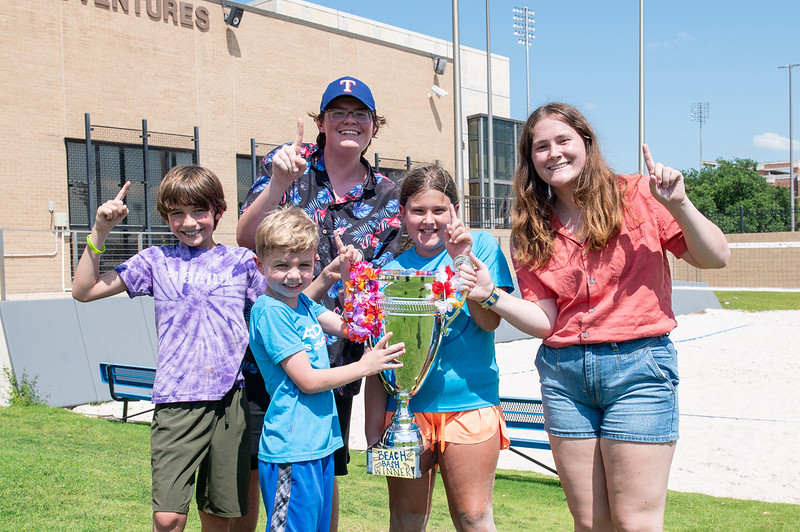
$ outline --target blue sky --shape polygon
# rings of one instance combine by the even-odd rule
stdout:
[[[703,160],[740,157],[763,161],[789,160],[788,71],[777,66],[800,62],[800,0],[771,0],[754,3],[728,0],[645,0],[645,139],[657,161],[683,170],[700,166],[700,125],[690,120],[690,104],[708,101],[710,118],[703,126]],[[599,135],[602,151],[615,172],[634,173],[638,165],[638,82],[639,0],[565,0],[558,2],[550,0],[526,3],[535,13],[535,39],[530,49],[531,109],[554,99],[571,103],[585,113]],[[314,3],[452,41],[451,2],[444,0],[319,0]],[[490,2],[491,52],[510,57],[512,119],[526,119],[525,46],[518,44],[512,28],[512,8],[526,6],[525,2],[494,0]],[[460,35],[463,46],[486,49],[485,1],[460,0]],[[800,66],[792,69],[795,158],[800,157]]]

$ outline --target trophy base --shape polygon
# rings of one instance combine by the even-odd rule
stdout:
[[[430,445],[411,447],[402,447],[388,448],[377,445],[367,450],[367,473],[376,475],[415,479],[419,478],[434,466],[433,450]]]

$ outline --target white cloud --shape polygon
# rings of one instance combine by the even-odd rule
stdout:
[[[651,42],[647,44],[648,51],[656,51],[660,49],[667,49],[673,47],[679,46],[685,43],[692,41],[693,37],[688,32],[682,31],[677,33],[673,39],[667,41],[657,42]]]
[[[788,152],[789,148],[789,138],[778,134],[767,132],[753,137],[753,145],[757,148],[770,151],[783,152]],[[793,139],[794,150],[800,149],[800,141]]]

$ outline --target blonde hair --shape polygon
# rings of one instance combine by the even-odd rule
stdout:
[[[302,209],[288,205],[270,213],[261,221],[256,230],[255,241],[257,254],[260,260],[275,249],[282,249],[292,253],[299,253],[317,249],[319,238],[318,227]]]
[[[573,185],[573,200],[582,211],[583,219],[583,228],[579,237],[585,237],[585,246],[592,251],[602,249],[620,230],[623,218],[624,196],[620,177],[608,167],[601,154],[595,133],[586,119],[574,106],[553,101],[535,110],[526,121],[519,142],[519,163],[513,176],[513,188],[514,200],[511,211],[512,227],[511,240],[514,258],[520,265],[543,266],[549,262],[554,253],[554,232],[552,225],[556,196],[545,181],[536,173],[532,159],[533,129],[541,119],[552,118],[561,121],[573,128],[583,138],[586,150],[586,160],[584,168]]]
[[[216,214],[223,214],[227,207],[221,182],[214,172],[204,167],[193,165],[179,165],[169,170],[159,185],[157,199],[157,210],[166,223],[169,213],[183,205],[192,205],[204,209],[211,210]],[[215,228],[218,221],[215,220]]]

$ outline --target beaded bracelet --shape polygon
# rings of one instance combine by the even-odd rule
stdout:
[[[479,303],[482,308],[488,309],[494,305],[498,300],[500,296],[500,290],[495,286],[492,291],[490,295],[484,300]]]

